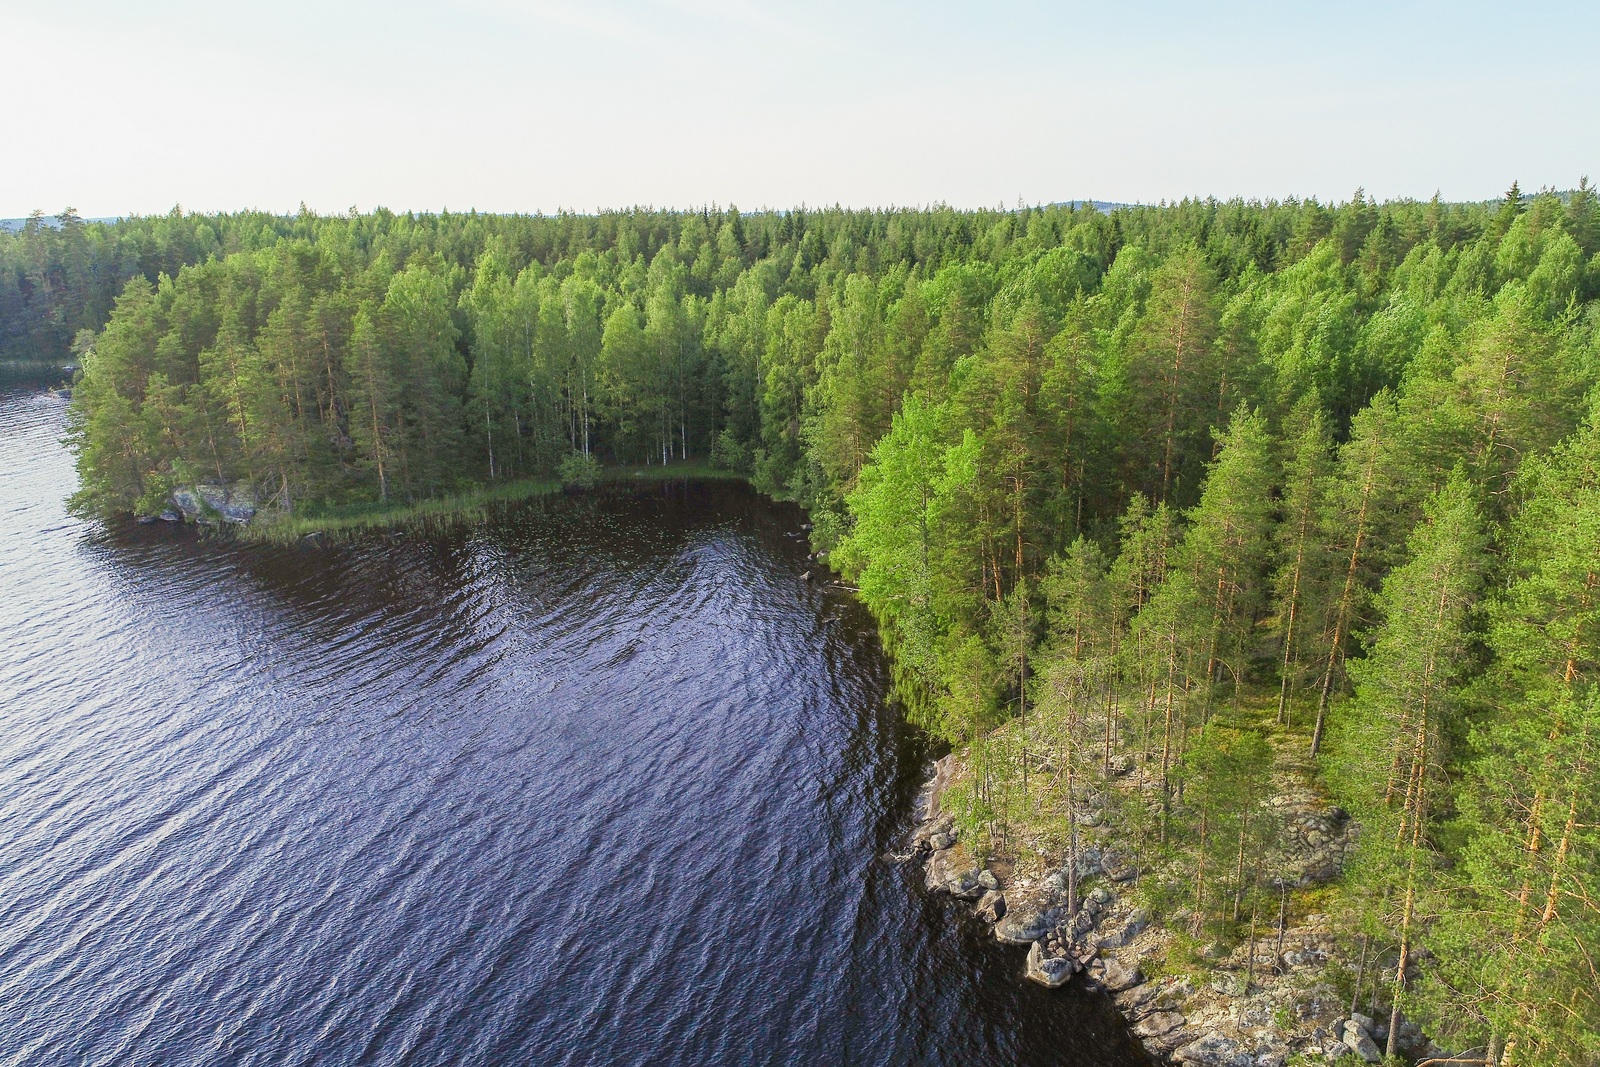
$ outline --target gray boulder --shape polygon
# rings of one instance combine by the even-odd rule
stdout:
[[[1077,962],[1069,958],[1048,957],[1041,942],[1035,941],[1029,951],[1026,966],[1026,977],[1050,988],[1057,988],[1067,983],[1079,969]]]
[[[978,869],[972,862],[958,857],[950,849],[932,852],[927,862],[925,883],[928,890],[950,892],[961,896],[977,886]],[[974,896],[982,896],[980,891]]]
[[[999,922],[1006,915],[1006,904],[1004,896],[1000,891],[990,890],[979,901],[975,910],[978,917],[991,924]]]
[[[1114,852],[1106,852],[1100,859],[1100,868],[1111,881],[1120,883],[1130,881],[1137,877],[1138,871],[1126,858]]]
[[[254,494],[243,484],[222,485],[206,483],[174,490],[170,498],[170,504],[188,520],[202,522],[247,523],[256,514],[258,503]]]
[[[1342,1023],[1339,1033],[1342,1042],[1367,1063],[1376,1063],[1382,1061],[1382,1054],[1365,1027],[1357,1019],[1353,1018]]]
[[[1113,957],[1101,961],[1102,971],[1100,980],[1107,990],[1113,993],[1118,993],[1138,985],[1143,981],[1143,976],[1137,966],[1125,964]]]
[[[1038,941],[1049,933],[1059,917],[1057,909],[1032,906],[1025,902],[1008,902],[1008,913],[995,926],[995,937],[1004,943],[1020,945]]]
[[[1158,1009],[1159,988],[1153,983],[1145,983],[1132,986],[1114,995],[1115,1002],[1120,1010],[1130,1019],[1136,1021]]]
[[[938,847],[949,847],[954,841],[956,837],[951,819],[946,818],[932,818],[920,824],[911,835],[911,845],[913,849],[932,849],[936,847],[933,843],[933,839],[942,836],[945,843]]]
[[[979,872],[975,869],[962,872],[949,887],[949,891],[956,897],[971,900],[980,900],[988,891],[983,886]]]

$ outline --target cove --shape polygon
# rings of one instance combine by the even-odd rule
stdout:
[[[245,544],[163,525],[104,528],[64,514],[72,479],[61,400],[33,384],[0,388],[0,936],[0,1062],[38,1064],[1144,1064],[1106,1001],[1024,982],[1021,951],[999,945],[951,899],[925,894],[918,865],[895,863],[931,752],[888,699],[887,671],[868,614],[845,593],[804,584],[803,514],[735,484],[651,485],[491,509],[486,518],[419,532],[373,533],[326,546]]]

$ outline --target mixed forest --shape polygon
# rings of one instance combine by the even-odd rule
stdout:
[[[1136,757],[1149,773],[1117,817],[1144,848],[1188,863],[1196,929],[1233,937],[1260,884],[1273,744],[1298,746],[1362,828],[1340,902],[1382,1004],[1500,1065],[1593,1064],[1600,1055],[1600,202],[1586,182],[1569,194],[1510,192],[1497,204],[1195,201],[1121,209],[654,211],[554,216],[181,214],[87,225],[70,212],[0,237],[0,359],[76,359],[70,430],[82,477],[79,508],[107,514],[157,511],[174,487],[205,481],[247,486],[279,514],[404,504],[476,486],[551,475],[574,461],[724,468],[810,509],[814,541],[878,617],[906,707],[927,730],[968,751],[982,778],[966,799],[966,820],[995,842],[1042,812],[1067,823],[1117,758]]]

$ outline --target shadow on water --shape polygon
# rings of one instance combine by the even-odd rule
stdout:
[[[868,615],[847,594],[803,583],[802,513],[732,484],[648,484],[491,509],[482,520],[312,544],[258,547],[164,525],[100,528],[66,517],[60,503],[72,486],[60,397],[16,387],[0,396],[0,628],[0,1003],[0,1063],[1144,1064],[1104,1000],[1023,983],[1021,951],[1000,946],[954,902],[923,893],[917,868],[882,861],[904,834],[930,750],[886,699],[887,675]]]

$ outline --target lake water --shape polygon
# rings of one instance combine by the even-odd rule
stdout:
[[[515,507],[441,532],[381,534],[327,547],[247,547],[164,524],[105,529],[64,514],[73,479],[61,400],[33,385],[0,385],[0,1064],[355,1064],[1056,1064],[1113,1067],[1146,1062],[1104,999],[1023,982],[1023,951],[997,945],[960,905],[922,893],[918,868],[884,861],[907,829],[929,750],[886,699],[886,670],[866,613],[844,593],[802,584],[801,513],[731,485],[659,487]]]

